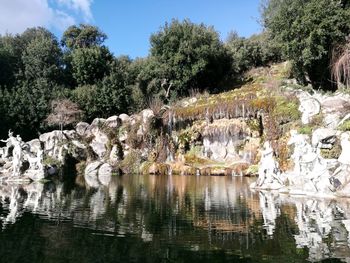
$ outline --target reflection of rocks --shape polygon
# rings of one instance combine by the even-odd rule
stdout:
[[[71,188],[61,183],[14,185],[0,185],[0,201],[3,208],[0,219],[4,227],[15,222],[26,212],[31,212],[47,220],[61,222],[72,220],[74,227],[88,228],[94,231],[104,231],[109,235],[125,236],[130,235],[136,236],[145,242],[166,238],[190,243],[203,248],[208,244],[219,246],[227,246],[229,250],[234,246],[245,246],[248,241],[250,251],[255,249],[256,240],[267,235],[270,242],[279,242],[278,238],[285,235],[294,236],[296,247],[308,247],[310,261],[323,260],[329,258],[350,258],[350,236],[348,231],[350,222],[350,201],[331,199],[327,200],[309,199],[305,197],[294,198],[284,195],[266,191],[256,194],[249,190],[249,178],[206,177],[186,176],[138,176],[113,177],[107,187],[100,185],[95,189]],[[193,226],[197,233],[204,233],[198,241],[179,225],[173,223],[185,220],[187,226]],[[155,225],[147,218],[162,217],[161,225]],[[279,219],[287,216],[292,221],[289,225]],[[264,240],[260,245],[265,246]],[[295,232],[294,221],[297,228]]]
[[[263,215],[265,227],[269,230],[273,231],[280,210],[283,212],[282,206],[295,206],[297,212],[293,215],[298,228],[298,233],[294,235],[296,246],[300,248],[307,247],[309,251],[309,261],[319,261],[328,258],[350,258],[350,232],[347,230],[350,229],[349,223],[350,213],[348,212],[350,207],[350,202],[346,199],[337,201],[330,199],[326,200],[320,199],[309,199],[305,197],[287,197],[287,196],[269,192],[260,192],[260,203]],[[331,244],[326,240],[332,240]]]
[[[259,193],[259,197],[260,205],[264,222],[264,226],[263,224],[264,229],[266,229],[267,235],[271,237],[273,235],[276,225],[276,219],[280,214],[280,210],[279,206],[277,202],[277,198],[273,195],[268,193],[260,192]]]

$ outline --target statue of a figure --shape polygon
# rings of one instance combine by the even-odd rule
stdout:
[[[289,141],[288,140],[288,145],[293,145],[294,143],[294,151],[291,157],[293,159],[294,165],[294,169],[293,171],[294,175],[301,175],[301,174],[305,175],[311,172],[313,168],[314,161],[316,160],[317,155],[313,150],[311,146],[307,141],[305,135],[299,134],[296,130],[292,130],[290,131],[291,137]]]
[[[30,153],[27,154],[27,159],[29,163],[29,170],[43,170],[43,150],[41,149],[39,149],[34,157],[33,157],[29,155],[34,155]]]
[[[338,159],[339,164],[340,163],[339,167],[335,170],[330,179],[331,184],[333,185],[334,189],[337,189],[344,185],[348,183],[348,175],[350,171],[350,143],[349,138],[350,138],[349,134],[346,132],[342,134],[341,135],[341,145],[342,151]]]
[[[23,156],[22,147],[22,140],[20,136],[18,134],[17,136],[13,141],[14,148],[13,151],[13,155],[12,168],[13,166],[12,176],[18,176],[20,175],[20,171],[22,164],[22,154]]]
[[[8,137],[9,135],[8,139],[4,140],[0,140],[2,142],[6,143],[6,147],[3,149],[5,149],[2,157],[5,158],[9,157],[9,150],[11,147],[12,145],[13,147],[16,140],[16,139],[13,135],[13,133],[10,129],[8,132]]]
[[[271,146],[270,142],[266,141],[263,146],[263,150],[261,152],[261,158],[258,172],[259,176],[255,185],[255,187],[269,188],[272,187],[274,188],[279,184],[281,187],[283,184],[280,178],[279,178],[281,173],[280,172],[279,166],[277,162],[274,158],[274,152],[272,147]],[[272,186],[273,183],[277,183],[275,186]]]

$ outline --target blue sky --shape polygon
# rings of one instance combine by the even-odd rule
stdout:
[[[236,31],[242,36],[249,36],[260,31],[261,27],[258,22],[259,16],[259,0],[158,0],[130,0],[126,1],[116,0],[0,0],[0,34],[9,33],[20,33],[28,27],[37,26],[44,26],[60,37],[64,29],[68,26],[75,23],[88,23],[96,25],[109,36],[106,44],[115,55],[128,55],[133,58],[147,56],[149,48],[149,38],[151,34],[158,31],[166,22],[176,18],[181,20],[187,18],[196,23],[203,23],[214,26],[224,40],[230,31]]]

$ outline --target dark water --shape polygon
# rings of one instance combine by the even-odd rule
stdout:
[[[54,183],[22,185],[0,185],[0,262],[298,262],[313,261],[336,262],[350,262],[349,234],[350,224],[350,200],[319,200],[300,197],[295,198],[263,192],[253,192],[249,190],[250,178],[229,177],[141,176],[133,175],[113,178],[108,188],[103,186],[96,189],[87,189],[80,181],[80,186],[68,183]]]

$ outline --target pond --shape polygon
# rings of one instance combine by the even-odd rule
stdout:
[[[293,197],[269,192],[252,192],[248,186],[256,179],[237,177],[172,176],[152,176],[124,175],[120,177],[114,177],[108,187],[87,189],[79,178],[76,182],[36,183],[25,185],[0,185],[0,262],[226,262],[300,262],[313,261],[336,262],[350,262],[350,199],[315,199],[298,196]]]

